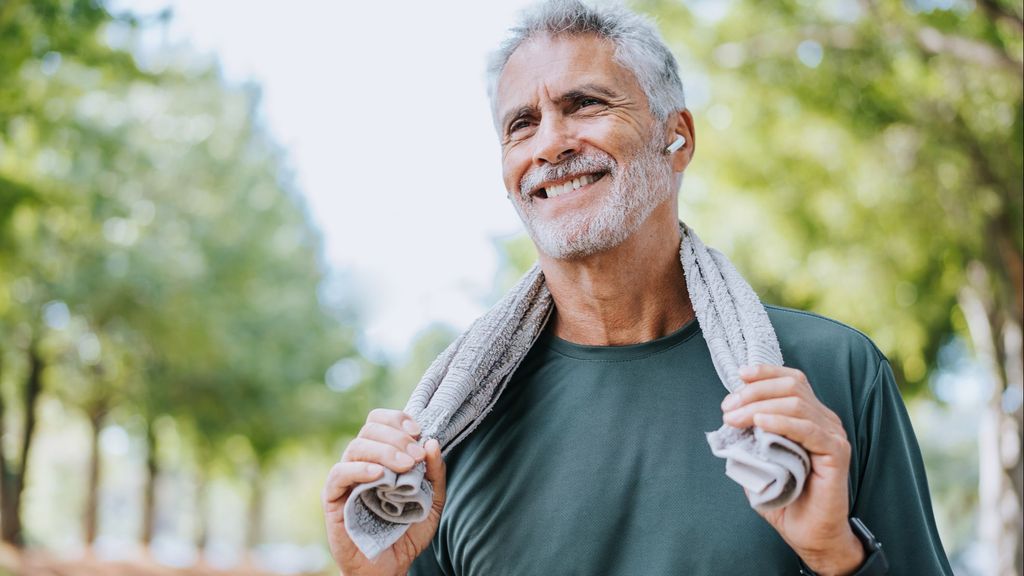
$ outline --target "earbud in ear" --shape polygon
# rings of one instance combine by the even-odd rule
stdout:
[[[685,137],[681,135],[677,135],[676,139],[666,148],[665,153],[669,154],[673,153],[681,148],[685,145],[686,141]]]

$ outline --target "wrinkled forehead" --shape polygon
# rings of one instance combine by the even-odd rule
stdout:
[[[511,54],[498,80],[495,96],[495,119],[498,123],[510,110],[525,106],[540,106],[545,98],[556,98],[561,94],[585,85],[602,86],[628,97],[645,98],[634,74],[615,60],[615,45],[612,41],[593,34],[559,36],[541,35],[526,40]]]

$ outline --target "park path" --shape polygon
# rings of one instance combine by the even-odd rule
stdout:
[[[108,561],[92,558],[61,559],[42,552],[23,552],[9,546],[0,544],[0,576],[278,576],[274,573],[254,568],[239,567],[228,569],[224,569],[202,566],[183,568],[168,567],[151,561],[142,560],[124,561]],[[324,576],[321,574],[307,574],[298,576]]]

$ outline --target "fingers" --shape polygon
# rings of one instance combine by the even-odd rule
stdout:
[[[806,381],[805,376],[802,371],[797,369],[783,366],[767,364],[741,366],[739,370],[739,377],[748,383],[769,378],[786,377],[790,377]]]
[[[754,426],[783,435],[805,446],[808,450],[826,452],[835,449],[837,440],[848,445],[841,418],[819,401],[802,371],[787,367],[768,365],[758,365],[740,368],[741,377],[749,383],[742,388],[726,396],[722,403],[723,423],[739,428]],[[785,429],[786,433],[766,429],[758,424],[762,420]]]
[[[403,451],[407,453],[417,461],[422,460],[425,456],[425,451],[416,441],[414,437],[402,430],[383,423],[375,422],[367,422],[359,432],[358,437],[367,439],[390,445],[399,451]]]
[[[360,431],[357,437],[350,442],[342,456],[342,462],[359,461],[375,463],[385,466],[398,473],[406,472],[426,457],[426,450],[415,440],[420,432],[418,424],[408,415],[401,411],[380,408],[372,410],[368,415],[367,421]]]
[[[362,437],[357,437],[351,441],[342,456],[342,462],[357,461],[376,463],[386,466],[397,473],[402,473],[411,469],[416,464],[416,459],[407,452],[399,449],[392,445]]]
[[[752,381],[736,391],[726,396],[722,403],[722,410],[730,410],[751,402],[773,398],[789,396],[800,396],[806,398],[815,398],[805,378],[801,373],[799,377],[787,375]]]
[[[798,443],[811,453],[833,456],[837,458],[839,462],[848,461],[850,449],[849,444],[841,427],[837,430],[829,429],[824,429],[811,420],[777,414],[756,414],[753,418],[754,425],[765,431],[778,434]]]
[[[368,482],[378,479],[383,473],[383,467],[378,464],[363,462],[340,462],[331,467],[322,495],[323,502],[326,507],[329,503],[333,503],[346,497],[351,488],[357,484]]]
[[[425,445],[426,451],[426,472],[425,477],[433,483],[434,495],[433,502],[435,509],[439,509],[443,504],[445,500],[446,486],[446,466],[441,455],[441,450],[438,440],[434,439],[430,439]]]
[[[766,413],[808,418],[812,413],[812,408],[801,398],[794,396],[788,396],[780,398],[774,398],[750,403],[731,410],[725,411],[723,415],[723,422],[737,428],[746,428],[754,425],[754,415],[760,413]]]
[[[380,424],[384,424],[396,429],[403,430],[411,436],[417,436],[420,432],[419,426],[410,416],[399,410],[378,408],[371,411],[367,418],[367,422],[375,422]]]

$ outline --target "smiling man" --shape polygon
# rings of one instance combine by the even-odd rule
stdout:
[[[553,1],[527,13],[492,59],[490,92],[507,193],[539,251],[539,267],[435,361],[404,411],[376,409],[326,480],[324,504],[331,550],[344,574],[486,575],[511,574],[951,574],[933,520],[920,453],[887,360],[865,336],[844,325],[809,313],[762,305],[724,256],[703,246],[692,230],[679,223],[677,193],[697,143],[674,58],[649,22],[620,7],[591,8],[575,1]],[[396,503],[380,504],[406,477],[418,496],[402,491]],[[364,505],[390,521],[373,520]]]

